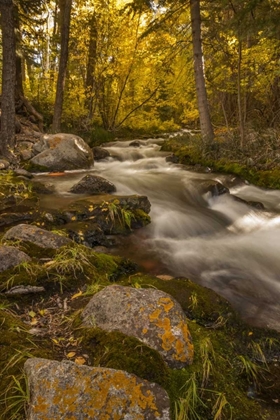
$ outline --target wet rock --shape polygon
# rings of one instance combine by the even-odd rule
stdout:
[[[29,221],[33,221],[34,217],[34,215],[32,211],[21,211],[23,212],[19,212],[13,213],[15,212],[10,212],[4,213],[0,215],[0,227],[7,227],[20,222]]]
[[[46,168],[51,171],[62,171],[74,169],[89,169],[93,164],[93,155],[92,151],[82,138],[71,134],[59,133],[61,134],[49,135],[44,135],[39,142],[33,146],[33,151],[38,154],[30,160],[31,163]]]
[[[10,246],[0,246],[0,272],[4,271],[10,268],[12,268],[18,265],[23,262],[30,261],[31,259],[28,255],[21,251],[17,248]]]
[[[235,201],[237,201],[245,204],[251,207],[255,208],[259,210],[265,210],[265,207],[263,203],[255,201],[247,201],[239,197],[232,195],[231,195]]]
[[[109,151],[101,147],[95,146],[97,147],[93,147],[92,149],[94,157],[95,160],[97,161],[105,159],[108,157],[110,157],[110,155]]]
[[[116,190],[116,186],[115,188],[114,184],[102,177],[94,175],[87,175],[84,177],[76,184],[70,189],[70,192],[77,194],[105,194],[109,193],[117,191]]]
[[[77,419],[84,420],[88,419],[101,420],[107,419],[148,420],[170,420],[170,403],[167,393],[157,384],[148,382],[124,371],[97,367],[80,366],[70,361],[64,361],[60,362],[37,358],[26,360],[24,367],[28,380],[31,398],[27,420],[64,419]]]
[[[202,183],[199,188],[202,193],[203,194],[210,193],[212,197],[219,196],[224,194],[229,193],[229,189],[219,182],[214,180],[210,180]]]
[[[53,194],[55,190],[55,187],[53,183],[47,182],[43,183],[34,181],[33,183],[32,181],[32,190],[37,193],[40,194]]]
[[[59,248],[62,246],[66,245],[72,241],[67,238],[59,235],[42,229],[32,225],[24,224],[19,225],[15,226],[8,230],[5,234],[3,238],[5,239],[27,241],[32,243],[42,248],[46,248],[55,249]]]
[[[98,293],[96,293],[82,312],[83,324],[86,326],[92,326],[92,320],[94,320],[94,325],[107,331],[112,331],[117,330],[129,336],[134,336],[152,348],[158,351],[169,366],[175,368],[182,368],[192,363],[193,359],[193,346],[187,323],[187,319],[179,303],[171,296],[161,291],[152,289],[138,289],[129,287],[117,286],[108,286]]]
[[[140,147],[143,143],[142,144],[139,140],[135,140],[131,142],[130,141],[129,146],[136,147]]]
[[[179,157],[174,154],[172,154],[170,155],[165,158],[166,162],[168,162],[175,163],[175,164],[179,163]]]
[[[130,196],[118,197],[118,199],[121,205],[131,210],[135,210],[139,209],[143,211],[148,214],[149,213],[151,209],[151,205],[147,197],[146,196],[132,195]]]
[[[97,246],[108,247],[112,246],[113,242],[108,239],[100,227],[97,223],[93,223],[89,222],[83,222],[69,223],[65,228],[70,238],[76,242],[92,248]]]

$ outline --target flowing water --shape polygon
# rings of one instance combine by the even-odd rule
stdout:
[[[116,195],[140,194],[148,196],[152,206],[151,214],[152,224],[123,239],[123,245],[118,249],[118,253],[131,258],[153,274],[167,274],[186,277],[214,290],[228,299],[244,318],[257,325],[280,329],[280,191],[266,190],[249,185],[231,176],[218,174],[193,172],[180,165],[166,162],[165,158],[168,153],[160,152],[160,140],[149,139],[141,142],[140,147],[129,146],[130,141],[113,143],[106,147],[112,156],[104,161],[96,162],[92,172],[113,182],[117,189]],[[66,193],[70,187],[86,174],[79,172],[62,177],[56,185],[58,196],[63,195],[63,200],[73,200],[73,196]],[[230,188],[230,194],[213,197],[209,192],[203,194],[203,184],[209,180],[219,181]],[[264,204],[266,210],[259,210],[234,199],[233,195],[248,201],[258,201]]]

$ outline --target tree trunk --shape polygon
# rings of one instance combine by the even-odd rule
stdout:
[[[52,128],[52,132],[57,132],[61,131],[61,121],[63,105],[64,89],[65,85],[67,65],[68,59],[68,46],[69,42],[70,22],[71,14],[72,0],[61,0],[60,5],[61,27],[61,48],[60,57],[58,78],[57,82],[56,95]]]
[[[90,37],[88,55],[87,69],[86,78],[86,107],[88,110],[88,116],[90,120],[93,115],[93,104],[95,85],[95,78],[94,74],[96,65],[97,47],[97,27],[96,16],[94,12],[90,21]]]
[[[9,158],[12,156],[12,151],[15,145],[15,94],[16,72],[16,59],[15,38],[13,8],[13,0],[1,0],[0,5],[2,36],[3,61],[2,74],[2,88],[1,111],[1,143],[0,145],[1,153]]]
[[[241,75],[242,55],[242,44],[240,40],[239,39],[238,46],[238,96],[238,110],[239,120],[240,140],[240,148],[243,149],[244,145],[245,130],[244,129],[244,120],[242,106],[242,96],[241,79]]]
[[[196,90],[200,123],[200,126],[203,139],[204,138],[208,141],[212,141],[214,137],[213,129],[212,127],[209,110],[207,96],[205,81],[203,63],[202,43],[201,38],[201,27],[200,4],[200,0],[190,0],[191,19],[192,35],[193,50],[194,60],[194,67]]]

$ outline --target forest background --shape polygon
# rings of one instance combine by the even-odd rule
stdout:
[[[112,138],[111,132],[118,136],[131,133],[154,133],[162,131],[175,131],[182,127],[197,129],[202,122],[204,109],[209,115],[214,134],[205,131],[209,139],[233,136],[239,140],[233,145],[243,150],[253,130],[268,130],[277,149],[277,132],[280,122],[280,108],[279,59],[280,55],[279,2],[275,0],[256,0],[176,1],[120,0],[28,0],[1,0],[0,5],[3,38],[9,29],[7,11],[10,7],[15,40],[16,61],[14,78],[16,111],[20,114],[24,103],[24,112],[28,113],[31,120],[48,131],[71,131],[88,137],[92,140]],[[7,79],[12,80],[11,62],[5,53],[5,43],[3,39],[3,84],[2,99],[4,99],[5,61]],[[5,110],[2,103],[2,115],[1,144],[2,154],[6,144],[13,148],[14,141],[9,138],[4,139],[5,122],[3,121]],[[208,93],[200,105],[198,97],[204,84]],[[199,82],[197,72],[201,71],[202,86]],[[8,51],[13,51],[10,43]],[[193,66],[198,58],[198,66]],[[196,38],[198,50],[194,44]]]

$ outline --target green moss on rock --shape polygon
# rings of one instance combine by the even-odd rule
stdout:
[[[122,333],[117,331],[107,332],[97,328],[82,328],[78,334],[81,339],[81,344],[85,351],[89,356],[91,365],[123,370],[136,375],[151,382],[155,382],[166,388],[168,381],[168,368],[158,352],[145,345],[134,337],[129,337]]]

